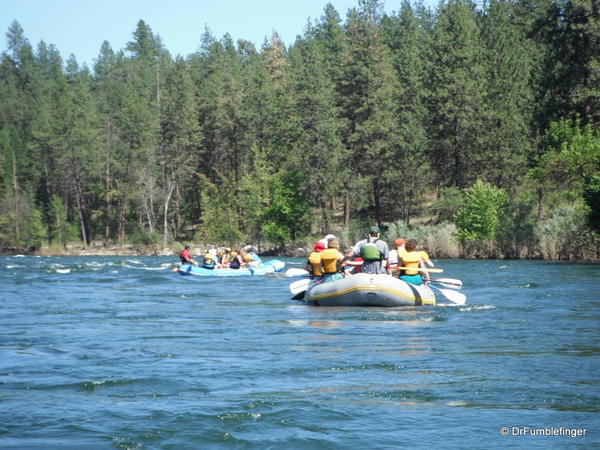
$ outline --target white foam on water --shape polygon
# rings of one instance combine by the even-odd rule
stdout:
[[[142,261],[134,259],[127,259],[129,260],[125,260],[125,262],[133,264],[142,264]]]
[[[99,262],[94,261],[87,263],[87,266],[93,268],[100,268],[108,266],[112,266],[116,264],[115,263],[108,261],[110,262]]]
[[[72,270],[68,268],[66,269],[56,269],[56,272],[59,273],[64,274],[72,272],[70,271]]]
[[[497,308],[493,305],[468,305],[470,306],[458,308],[462,312],[469,312],[475,310],[484,310],[495,309]]]

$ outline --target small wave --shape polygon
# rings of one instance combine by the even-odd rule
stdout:
[[[446,403],[446,406],[455,407],[462,407],[469,406],[469,403],[465,401],[459,400],[457,401],[450,401]]]
[[[493,305],[470,305],[468,306],[459,308],[459,311],[464,312],[468,312],[476,310],[484,310],[495,309],[497,308]]]
[[[6,269],[12,269],[21,267],[23,266],[17,265],[8,265],[7,264]]]
[[[65,268],[67,269],[56,269],[57,274],[58,273],[63,274],[71,273],[71,269],[69,268]]]
[[[144,270],[153,271],[158,271],[173,267],[171,263],[164,263],[157,267],[135,267],[136,268]],[[129,266],[125,266],[127,267],[134,268],[134,267]]]
[[[108,266],[113,266],[116,264],[113,262],[99,262],[94,261],[87,263],[87,266],[93,268],[102,268]]]
[[[513,287],[517,288],[539,288],[541,285],[537,283],[524,283],[526,284],[520,284]]]
[[[135,259],[128,259],[124,261],[127,263],[133,264],[140,265],[138,264],[143,264],[142,261]]]
[[[257,420],[263,416],[259,413],[224,413],[226,414],[221,414],[217,416],[220,420],[227,422],[240,422],[247,418],[249,418],[253,420]]]

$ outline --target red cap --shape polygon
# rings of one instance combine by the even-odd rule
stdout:
[[[319,241],[314,246],[314,250],[318,252],[319,252],[325,249],[325,245],[323,243]]]

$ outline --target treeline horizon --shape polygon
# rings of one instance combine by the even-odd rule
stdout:
[[[98,240],[110,245],[134,242],[166,245],[184,240],[206,243],[268,242],[278,244],[307,242],[331,232],[352,241],[371,225],[379,225],[391,233],[416,234],[444,257],[444,243],[458,246],[460,256],[600,261],[600,10],[593,0],[522,0],[485,2],[482,8],[467,0],[444,1],[435,11],[404,0],[398,11],[386,15],[379,0],[360,0],[344,17],[330,4],[287,48],[275,33],[258,49],[249,41],[215,37],[205,28],[196,53],[174,59],[148,24],[140,19],[126,48],[114,51],[105,40],[92,68],[80,65],[72,54],[65,62],[56,46],[40,41],[34,48],[17,20],[10,26],[0,62],[0,247],[32,248],[78,241],[85,247]]]

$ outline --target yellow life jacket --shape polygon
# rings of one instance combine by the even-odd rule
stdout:
[[[323,250],[320,254],[321,263],[323,267],[324,274],[333,274],[338,272],[337,264],[339,252],[337,248],[330,248]]]
[[[252,261],[252,256],[250,254],[246,253],[243,257],[243,261],[246,263],[251,263]]]
[[[230,263],[231,259],[229,254],[225,253],[221,256],[221,264],[226,264]]]
[[[308,261],[311,266],[312,270],[312,275],[316,277],[321,277],[323,274],[321,270],[320,263],[321,265],[321,253],[315,251],[310,254],[308,258]]]
[[[401,254],[402,261],[403,267],[415,268],[419,268],[420,264],[420,256],[419,252],[415,251],[410,252],[406,251]],[[421,273],[418,271],[410,270],[406,270],[404,275],[415,275]]]

